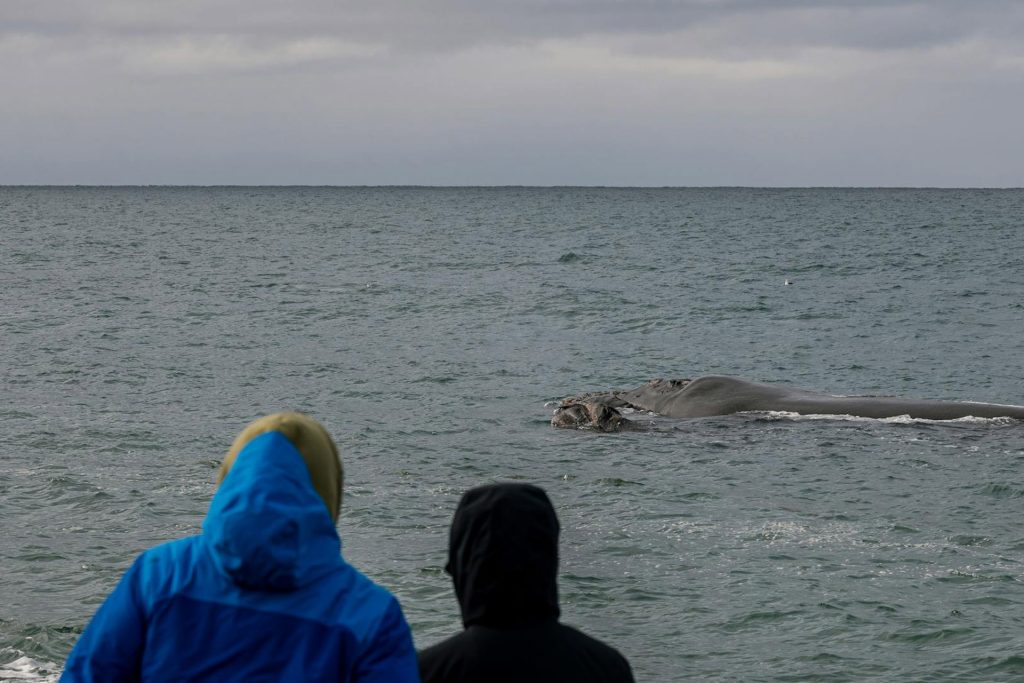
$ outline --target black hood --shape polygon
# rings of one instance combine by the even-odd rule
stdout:
[[[455,513],[450,532],[448,571],[452,576],[465,626],[514,627],[559,618],[557,587],[559,523],[549,499],[543,489],[527,484],[504,483],[473,488],[464,494]]]

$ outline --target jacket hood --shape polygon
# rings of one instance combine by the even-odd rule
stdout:
[[[245,588],[284,591],[304,586],[340,564],[340,541],[332,517],[316,489],[305,459],[289,438],[279,431],[269,431],[252,438],[237,453],[212,501],[203,526],[203,539],[220,569],[235,583]]]
[[[554,510],[545,492],[534,485],[504,483],[474,488],[464,494],[456,510],[450,531],[448,571],[452,577],[465,626],[515,627],[559,618],[557,586],[559,524]]]
[[[340,511],[343,483],[343,471],[337,447],[324,427],[314,419],[298,412],[280,412],[260,418],[252,422],[237,436],[225,457],[220,469],[218,482],[222,482],[233,466],[240,451],[254,438],[267,432],[276,431],[286,436],[302,457],[305,462],[314,487],[323,500],[332,517],[336,522]]]

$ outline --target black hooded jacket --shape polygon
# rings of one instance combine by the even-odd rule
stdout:
[[[628,662],[618,651],[558,621],[559,613],[557,583],[559,522],[544,490],[528,484],[497,484],[472,489],[464,495],[456,511],[450,531],[449,559],[446,570],[451,574],[466,630],[421,652],[419,662],[423,683],[502,683],[507,682],[548,683],[622,683],[634,681]]]

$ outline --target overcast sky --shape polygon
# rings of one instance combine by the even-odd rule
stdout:
[[[0,0],[0,183],[107,184],[751,185],[756,186],[1024,186],[1024,1],[1020,0],[803,0],[12,0]]]

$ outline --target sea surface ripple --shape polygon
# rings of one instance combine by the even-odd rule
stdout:
[[[564,620],[612,643],[630,659],[639,680],[806,681],[1007,681],[1024,679],[1024,424],[1011,420],[868,420],[753,414],[683,421],[656,420],[652,432],[606,435],[550,428],[550,402],[583,391],[635,386],[651,378],[726,374],[832,392],[1024,403],[1024,190],[465,188],[54,188],[0,187],[0,360],[5,398],[0,407],[0,680],[52,680],[90,616],[137,553],[154,544],[200,531],[220,459],[238,430],[255,416],[288,407],[323,419],[342,447],[347,477],[340,527],[346,558],[399,597],[420,648],[459,630],[459,613],[444,567],[448,525],[459,495],[470,486],[497,480],[528,480],[548,489],[562,521],[560,586]]]

